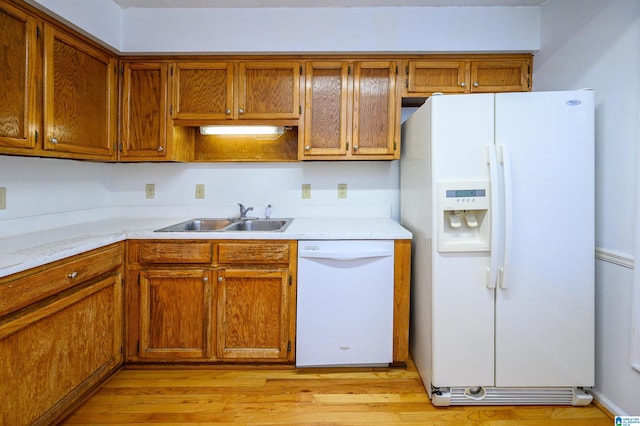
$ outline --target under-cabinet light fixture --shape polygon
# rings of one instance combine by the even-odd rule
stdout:
[[[279,136],[284,134],[285,130],[284,126],[272,126],[250,125],[215,125],[213,126],[200,126],[200,133],[203,135],[277,135]]]

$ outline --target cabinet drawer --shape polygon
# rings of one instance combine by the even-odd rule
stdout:
[[[290,261],[290,247],[289,242],[259,241],[244,242],[236,241],[232,242],[222,242],[218,243],[218,262],[221,264],[283,264],[288,265]]]
[[[212,262],[213,256],[213,249],[211,243],[206,241],[200,242],[167,241],[163,242],[142,242],[134,246],[138,249],[131,252],[132,257],[131,261],[148,264],[170,263],[185,264],[208,264]]]
[[[105,273],[121,265],[123,254],[122,244],[117,244],[104,249],[97,250],[65,260],[40,267],[29,273],[20,273],[0,280],[0,316],[17,310],[50,296]]]

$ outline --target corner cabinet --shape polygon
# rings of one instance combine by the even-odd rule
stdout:
[[[397,61],[315,61],[306,63],[304,137],[299,151],[300,159],[304,160],[333,159],[399,159],[399,131],[400,103],[396,85],[398,66]]]
[[[2,72],[0,92],[0,147],[4,150],[16,149],[12,152],[20,153],[20,149],[29,150],[35,149],[40,127],[40,111],[37,107],[41,82],[41,73],[37,71],[40,65],[41,50],[38,41],[41,31],[39,22],[34,17],[4,1],[0,1],[0,46],[2,50],[0,57],[0,65]]]
[[[117,104],[117,62],[116,58],[45,22],[44,32],[44,150],[60,153],[62,157],[108,160],[115,160]]]
[[[110,246],[0,279],[0,366],[2,410],[1,419],[5,425],[57,424],[77,401],[85,397],[122,364],[123,280],[122,269],[123,243]]]
[[[259,362],[294,362],[295,310],[295,278],[297,257],[297,245],[295,241],[181,241],[177,240],[145,241],[131,240],[129,244],[126,298],[127,307],[126,334],[127,361],[136,362],[222,362],[226,361]]]

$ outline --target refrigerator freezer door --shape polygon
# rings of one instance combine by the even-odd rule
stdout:
[[[518,94],[514,93],[496,95],[496,142],[498,149],[502,149],[508,170],[505,199],[511,199],[506,218],[509,247],[503,285],[496,289],[496,386],[592,386],[594,382],[594,144],[593,91],[576,91],[572,92],[539,92]]]
[[[437,250],[437,244],[433,244],[431,252],[432,262],[431,291],[432,321],[432,385],[437,386],[492,386],[494,382],[494,290],[486,286],[486,273],[489,266],[490,251],[442,252]],[[492,144],[494,139],[494,96],[489,94],[480,94],[472,96],[458,95],[432,97],[431,135],[432,173],[432,206],[435,216],[445,213],[437,208],[436,186],[441,182],[453,181],[484,182],[489,181],[489,167],[486,154],[487,146]],[[437,226],[437,217],[433,217],[432,230]]]

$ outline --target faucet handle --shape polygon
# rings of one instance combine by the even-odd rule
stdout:
[[[269,220],[271,216],[271,211],[272,205],[270,204],[268,204],[265,209],[265,219]]]

